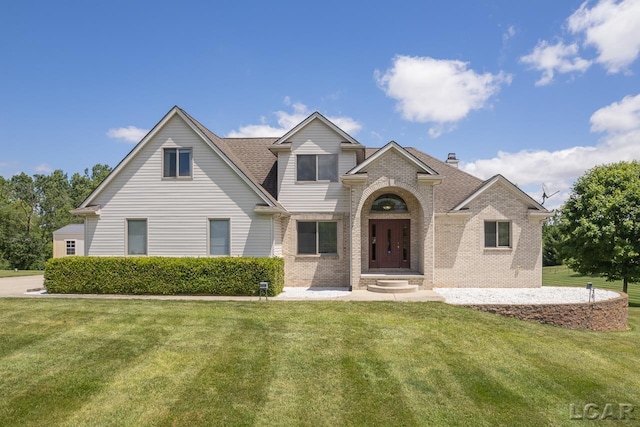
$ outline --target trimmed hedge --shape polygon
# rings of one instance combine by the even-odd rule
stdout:
[[[280,258],[261,258],[239,257],[208,258],[168,257],[93,257],[78,256],[52,259],[46,263],[44,277],[44,285],[49,293],[123,294],[190,295],[206,294],[207,295],[244,296],[259,295],[259,281],[269,281],[269,295],[274,296],[282,292],[284,284],[284,261]]]

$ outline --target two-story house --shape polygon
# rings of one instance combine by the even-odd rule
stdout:
[[[219,138],[179,107],[173,107],[135,147],[74,213],[85,217],[85,256],[235,256],[284,257],[286,286],[349,286],[359,290],[386,278],[406,280],[427,290],[433,287],[541,287],[541,223],[551,213],[499,174],[485,182],[458,169],[454,154],[445,163],[417,150],[392,142],[379,149],[367,148],[316,111],[281,138]]]

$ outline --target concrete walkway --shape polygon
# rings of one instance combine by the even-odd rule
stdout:
[[[43,284],[43,276],[28,276],[5,278],[0,278],[0,297],[45,298],[43,299],[60,298],[101,299],[142,299],[165,300],[190,300],[213,301],[258,301],[260,297],[232,296],[201,296],[179,295],[130,295],[76,294],[51,294],[27,293],[28,290],[42,288]],[[412,302],[435,301],[444,301],[443,297],[433,291],[427,290],[421,290],[413,293],[395,294],[376,293],[363,290],[355,290],[344,296],[325,298],[308,298],[270,297],[269,300],[278,301],[393,301]]]

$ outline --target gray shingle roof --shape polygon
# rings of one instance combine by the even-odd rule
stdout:
[[[444,213],[449,211],[479,188],[484,182],[484,181],[448,164],[412,147],[406,148],[406,150],[431,168],[437,173],[443,177],[442,183],[434,187],[435,213]],[[374,154],[380,148],[366,148],[365,158],[367,158]]]
[[[277,156],[268,149],[279,138],[220,138],[183,110],[181,110],[206,137],[213,143],[257,186],[265,190],[265,194],[276,206],[281,207],[277,200]],[[457,168],[451,166],[417,149],[409,147],[405,149],[436,172],[443,177],[442,183],[434,187],[435,207],[435,212],[440,213],[448,212],[479,188],[485,182]],[[380,148],[366,148],[365,158],[371,157]]]
[[[69,224],[59,229],[54,231],[53,233],[56,234],[61,233],[59,234],[68,233],[84,233],[84,224]]]
[[[260,154],[251,153],[251,156],[248,152],[255,150],[259,150],[263,144],[234,144],[229,142],[233,138],[220,138],[191,116],[184,110],[180,109],[188,119],[192,121],[195,126],[214,144],[221,150],[224,154],[249,180],[259,188],[262,188],[266,197],[276,206],[284,210],[275,197],[275,190],[273,193],[261,184],[266,181],[266,175],[263,179],[259,179],[254,172],[261,172],[264,168],[258,168],[254,171],[247,166],[255,164],[250,161]],[[232,147],[237,145],[239,149],[244,146],[245,150],[233,150]],[[275,156],[267,150],[266,150],[271,158]],[[246,158],[247,164],[241,160]],[[235,151],[239,151],[238,155]],[[266,141],[268,138],[264,138]]]

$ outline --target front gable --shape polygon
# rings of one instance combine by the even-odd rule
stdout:
[[[314,113],[276,142],[270,149],[278,155],[278,201],[289,211],[339,212],[348,210],[346,193],[339,181],[339,176],[356,166],[359,151],[364,152],[363,146],[319,113]],[[327,162],[331,177],[324,176],[320,171],[322,162]]]
[[[537,216],[541,218],[546,218],[553,214],[512,183],[501,175],[496,175],[483,183],[479,188],[454,207],[453,212],[463,212],[479,204],[482,206],[476,206],[474,210],[486,205],[489,200],[500,199],[500,205],[520,206],[528,211],[531,216]]]
[[[367,159],[346,173],[341,179],[345,183],[361,181],[363,176],[369,176],[369,182],[372,182],[382,177],[389,179],[399,179],[413,185],[414,181],[421,182],[430,182],[434,185],[440,183],[442,178],[431,168],[406,150],[394,141],[391,141]]]
[[[132,173],[132,169],[139,169],[144,166],[148,168],[151,174],[153,169],[157,170],[156,178],[162,179],[162,170],[163,164],[162,149],[167,148],[178,148],[182,145],[186,149],[182,141],[188,140],[190,145],[195,145],[206,149],[199,155],[192,154],[193,175],[198,170],[202,172],[202,168],[196,169],[197,164],[212,155],[222,161],[259,199],[257,203],[264,204],[271,207],[280,208],[275,200],[263,189],[252,181],[251,177],[244,173],[215,142],[212,138],[219,140],[215,135],[208,136],[203,131],[188,115],[175,105],[162,119],[131,151],[112,171],[102,183],[94,190],[74,213],[81,215],[85,213],[89,207],[102,205],[105,198],[114,193],[115,189],[109,189],[110,186],[122,187],[124,183]],[[169,128],[173,128],[177,136],[162,136]],[[159,137],[162,141],[161,147],[157,146]],[[155,143],[156,147],[150,149],[146,147]],[[92,212],[99,212],[99,209],[91,209]],[[119,185],[113,181],[121,181]]]

